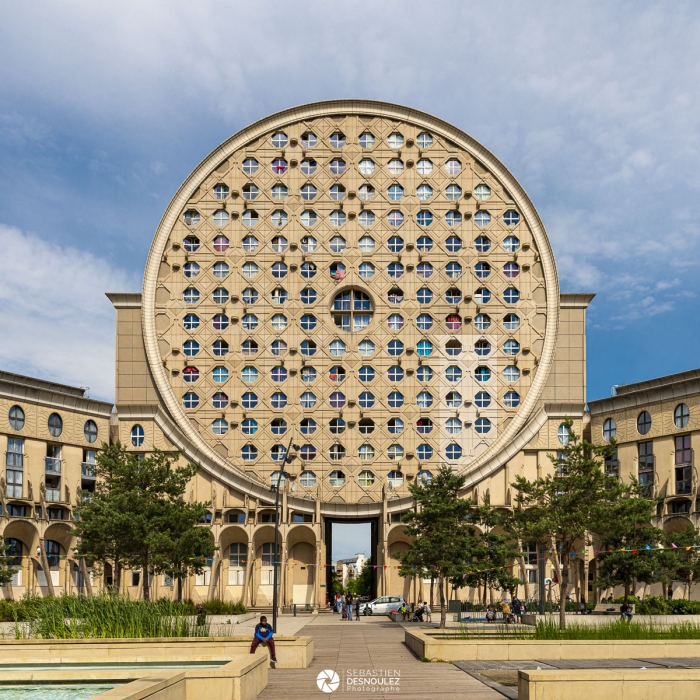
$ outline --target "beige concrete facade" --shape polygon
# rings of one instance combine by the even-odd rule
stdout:
[[[386,103],[349,100],[311,104],[276,114],[242,130],[206,157],[175,194],[157,229],[146,266],[142,293],[109,293],[117,314],[116,418],[113,436],[135,452],[178,449],[202,468],[190,487],[189,497],[212,502],[209,526],[220,550],[208,572],[188,582],[186,595],[196,600],[214,597],[265,607],[272,599],[273,474],[280,470],[290,437],[297,445],[281,495],[282,604],[325,605],[328,521],[375,520],[378,594],[402,594],[412,600],[427,597],[428,585],[399,578],[396,555],[408,546],[399,517],[414,505],[407,487],[445,462],[467,477],[466,495],[510,507],[510,484],[518,473],[532,478],[551,469],[549,457],[561,443],[561,422],[569,416],[581,432],[585,403],[585,317],[591,294],[560,294],[554,259],[544,226],[527,194],[497,158],[459,129],[425,113]],[[169,594],[168,582],[159,576],[154,595]],[[534,566],[524,562],[523,576],[534,584]],[[137,596],[143,581],[129,588]]]
[[[698,527],[698,474],[694,459],[695,448],[700,446],[700,370],[692,370],[637,383],[613,387],[611,397],[589,402],[590,416],[590,440],[596,444],[603,444],[613,436],[617,443],[617,456],[606,465],[609,471],[628,483],[632,475],[647,486],[649,494],[660,499],[654,524],[669,533],[684,530],[688,521]],[[673,597],[689,596],[680,584],[672,584]],[[652,586],[652,592],[657,595],[668,594],[659,584]],[[690,592],[692,599],[698,599],[700,592],[694,589]]]

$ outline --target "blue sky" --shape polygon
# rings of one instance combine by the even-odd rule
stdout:
[[[0,324],[0,368],[90,387],[93,397],[113,398],[114,315],[104,291],[138,291],[149,243],[163,210],[182,180],[212,148],[252,121],[295,104],[341,97],[363,97],[407,104],[450,121],[483,143],[514,172],[540,211],[555,249],[562,290],[597,292],[588,317],[588,398],[606,396],[611,386],[698,366],[693,349],[700,333],[695,317],[700,281],[698,266],[700,234],[698,149],[700,144],[700,4],[691,2],[502,2],[355,0],[256,3],[221,0],[98,3],[85,1],[18,3],[0,0]]]

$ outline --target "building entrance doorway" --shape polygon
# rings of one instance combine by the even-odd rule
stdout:
[[[353,543],[352,552],[342,552],[350,556],[364,551],[369,562],[371,574],[370,599],[377,597],[377,584],[378,580],[377,557],[379,532],[379,518],[356,519],[324,518],[324,540],[326,551],[326,567],[325,588],[327,599],[333,596],[333,583],[337,559],[348,558],[338,555],[340,551],[336,545],[334,557],[334,548],[333,539],[334,525],[350,526],[364,524],[369,524],[369,533],[363,528],[358,528],[358,538]],[[344,527],[343,535],[347,535],[347,528]]]

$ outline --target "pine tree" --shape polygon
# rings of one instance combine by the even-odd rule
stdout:
[[[430,481],[412,484],[409,489],[419,508],[404,515],[403,520],[406,524],[404,533],[412,538],[409,550],[399,555],[401,576],[416,576],[427,577],[436,573],[440,599],[440,629],[446,627],[445,581],[461,579],[461,574],[468,569],[472,556],[473,549],[478,539],[478,534],[468,517],[474,504],[472,500],[460,498],[460,492],[464,486],[465,477],[457,475],[447,466],[442,465]]]
[[[684,530],[667,535],[665,539],[667,550],[673,554],[675,559],[675,579],[685,584],[684,595],[689,601],[692,587],[700,578],[700,530],[693,526],[691,522],[687,522]]]
[[[104,445],[97,458],[95,491],[91,498],[85,498],[76,505],[77,520],[73,532],[79,539],[78,552],[92,556],[103,562],[114,562],[114,579],[118,584],[121,567],[140,569],[144,578],[143,595],[146,600],[150,599],[149,575],[164,572],[183,578],[189,572],[200,572],[206,561],[216,551],[207,528],[197,528],[198,521],[207,511],[208,503],[189,503],[184,498],[185,489],[198,470],[197,465],[176,466],[179,455],[168,455],[159,450],[142,459],[118,443],[114,445]]]
[[[517,477],[512,485],[517,493],[517,507],[508,525],[508,530],[515,540],[542,543],[549,549],[557,550],[560,556],[556,562],[561,587],[560,606],[560,627],[565,628],[565,605],[569,582],[569,562],[577,546],[591,546],[591,526],[605,504],[610,505],[616,503],[628,490],[616,477],[605,475],[602,462],[613,455],[614,439],[610,445],[596,446],[582,440],[573,432],[571,419],[564,421],[569,436],[568,441],[556,456],[550,455],[555,472],[531,481],[521,476]]]
[[[521,580],[511,572],[514,563],[521,551],[511,536],[503,533],[503,528],[507,521],[508,515],[491,507],[489,499],[485,498],[482,505],[473,508],[468,518],[479,527],[471,552],[471,562],[466,570],[451,582],[456,587],[484,587],[483,605],[487,605],[486,597],[488,588],[509,592],[513,598]]]
[[[629,598],[634,580],[650,584],[659,576],[660,572],[669,568],[673,569],[673,558],[663,550],[658,549],[657,545],[663,541],[664,535],[662,531],[652,526],[650,522],[656,509],[656,501],[646,497],[644,488],[640,486],[636,479],[632,478],[629,485],[620,484],[615,492],[619,497],[602,500],[592,515],[591,526],[600,542],[597,583],[598,588],[611,588],[618,585],[624,586],[625,602]]]

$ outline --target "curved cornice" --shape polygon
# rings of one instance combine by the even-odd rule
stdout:
[[[507,427],[484,453],[463,468],[470,474],[481,473],[484,466],[492,462],[516,437],[537,405],[553,363],[559,319],[559,285],[552,249],[543,224],[529,197],[510,171],[487,149],[467,134],[448,123],[431,115],[403,106],[368,100],[334,100],[308,104],[279,112],[252,124],[230,138],[215,149],[195,168],[178,190],[168,206],[156,230],[146,264],[142,295],[142,323],[144,344],[152,375],[162,401],[191,446],[203,459],[203,467],[221,479],[227,472],[251,484],[255,482],[252,476],[219,455],[198,433],[187,417],[172,391],[160,356],[155,325],[155,297],[159,267],[172,229],[181,211],[201,183],[219,164],[248,143],[275,129],[300,121],[335,115],[367,115],[410,122],[447,138],[483,164],[507,189],[531,230],[543,269],[546,289],[546,325],[542,354],[530,388],[520,408]]]

